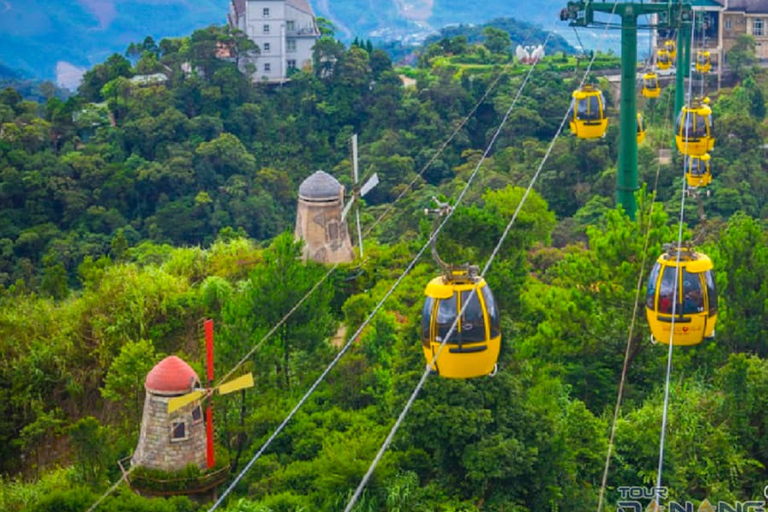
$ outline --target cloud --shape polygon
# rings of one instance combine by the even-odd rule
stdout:
[[[78,67],[65,61],[59,61],[56,65],[56,82],[59,87],[74,90],[80,85],[83,75],[87,69],[83,67]]]
[[[108,27],[115,17],[116,13],[115,4],[114,0],[80,0],[80,3],[84,5],[98,20],[101,28],[105,28]]]

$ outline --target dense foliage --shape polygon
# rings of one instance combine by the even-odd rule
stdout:
[[[426,49],[408,87],[384,52],[325,38],[317,44],[314,70],[299,71],[281,88],[248,82],[233,60],[216,59],[217,42],[232,46],[237,56],[255,50],[238,34],[213,27],[181,40],[145,41],[89,70],[77,96],[37,105],[9,88],[0,93],[0,448],[0,509],[41,511],[86,510],[120,474],[115,462],[131,454],[137,443],[146,374],[164,355],[179,354],[203,374],[198,320],[212,317],[217,327],[216,375],[223,375],[239,362],[257,378],[255,389],[216,400],[217,439],[234,471],[241,470],[394,284],[429,237],[431,226],[420,213],[434,195],[454,200],[475,169],[525,77],[499,67],[510,48],[456,38]],[[633,317],[639,276],[645,276],[664,243],[676,240],[682,175],[677,164],[659,165],[655,151],[670,144],[668,92],[644,106],[653,126],[640,158],[644,188],[636,221],[613,207],[617,131],[594,143],[560,136],[487,277],[502,310],[503,345],[498,376],[462,382],[429,378],[356,510],[460,511],[595,510],[626,342],[631,341],[624,407],[618,424],[608,499],[614,505],[618,486],[652,486],[655,481],[667,350],[649,343],[644,316]],[[765,126],[758,114],[766,79],[753,70],[744,82],[714,97],[718,145],[713,155],[713,196],[702,198],[706,220],[689,200],[684,230],[715,262],[721,305],[716,341],[675,351],[663,484],[678,501],[759,500],[766,480],[768,287],[768,181],[762,149]],[[363,475],[424,369],[417,329],[424,284],[437,270],[430,262],[419,261],[316,391],[243,479],[225,508],[231,512],[340,510]],[[441,235],[438,246],[446,260],[485,263],[520,202],[566,112],[574,82],[556,71],[557,55],[534,72],[465,199]],[[383,215],[366,244],[366,259],[336,269],[271,337],[263,337],[328,271],[320,265],[302,262],[291,231],[298,183],[319,167],[350,183],[349,136],[360,132],[363,174],[378,173],[382,181],[363,205],[364,225]],[[201,508],[187,498],[147,499],[122,491],[101,503],[99,510],[182,512]],[[471,74],[449,70],[440,58],[488,56]],[[167,82],[145,84],[137,75],[166,72]]]

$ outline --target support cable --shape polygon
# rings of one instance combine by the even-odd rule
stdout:
[[[405,270],[358,329],[349,339],[332,361],[283,421],[220,497],[207,512],[214,512],[253,465],[311,395],[317,387],[346,352],[364,329],[406,276],[413,268],[418,260],[436,237],[452,216],[455,210],[452,209],[434,231],[427,242],[421,249]],[[491,143],[485,153],[484,158],[488,155],[490,148],[500,133],[501,129],[508,118],[530,77],[534,67],[533,65],[517,93],[515,100],[505,116]],[[478,173],[481,165],[478,164],[457,199],[456,205],[460,204]]]
[[[613,453],[616,430],[622,402],[625,382],[628,369],[632,340],[639,307],[640,294],[643,281],[651,230],[653,207],[657,194],[661,166],[661,162],[657,160],[657,166],[646,226],[646,233],[643,250],[643,256],[638,277],[635,300],[626,347],[615,407],[610,432],[607,452],[598,500],[597,512],[602,512],[604,497],[607,486],[607,481],[610,464]],[[671,108],[671,95],[668,95],[664,127],[663,133],[666,133],[669,125],[669,117],[668,113]]]
[[[684,149],[683,190],[681,196],[680,218],[679,222],[677,246],[677,261],[673,291],[672,311],[671,312],[672,318],[670,330],[669,345],[667,360],[664,397],[659,456],[656,486],[654,490],[654,500],[658,511],[660,505],[661,489],[663,465],[669,402],[673,346],[675,324],[680,268],[679,252],[682,246],[682,241],[686,192],[685,172],[687,168],[689,159],[688,150],[688,140],[690,125],[683,120],[686,135]],[[693,80],[689,79],[688,87],[689,101],[691,101],[692,87]],[[692,45],[695,35],[695,23],[691,23],[691,37]]]
[[[416,387],[412,393],[366,473],[353,494],[343,512],[351,512],[378,464],[391,443],[398,430],[431,372],[432,367],[438,359],[440,353],[457,327],[458,322],[467,307],[477,295],[477,286],[475,286],[457,314],[450,329],[438,348],[431,361],[427,365]],[[530,193],[553,149],[558,137],[559,137],[566,122],[569,118],[569,111],[563,118],[540,164],[513,215],[482,271],[479,275],[484,276],[498,253]],[[473,175],[478,171],[500,133],[514,106],[514,101],[489,144],[482,158],[478,163]],[[586,81],[597,54],[594,53],[582,79],[580,86]],[[614,5],[614,11],[618,1]]]
[[[498,84],[501,78],[506,75],[514,63],[514,57],[507,62],[499,73],[489,85],[482,96],[445,141],[441,145],[433,156],[415,177],[411,180],[400,194],[390,204],[388,209],[384,211],[364,233],[364,237],[368,235],[379,222],[394,209],[396,203],[410,191],[415,183],[432,165],[466,124]],[[338,262],[332,265],[328,270],[313,286],[239,361],[222,377],[218,379],[218,383],[225,382],[253,356],[256,352],[304,303],[330,276],[339,266]],[[123,472],[120,479],[107,489],[86,512],[92,512],[125,481],[138,465],[132,465],[129,469]],[[529,73],[518,91],[518,95],[526,85]],[[530,31],[523,43],[527,41],[533,31]],[[421,255],[421,251],[417,257]]]

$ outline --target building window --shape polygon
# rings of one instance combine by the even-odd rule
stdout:
[[[295,29],[295,22],[292,20],[287,20],[286,23],[286,30],[289,31],[294,31]]]
[[[765,35],[764,30],[764,20],[761,18],[756,18],[753,22],[753,35],[757,37],[761,37]]]
[[[203,415],[201,406],[198,403],[192,411],[192,424],[195,425],[201,423],[203,420]]]
[[[731,30],[732,26],[732,20],[729,18],[725,18],[724,21],[724,29],[729,30]]]
[[[270,25],[268,24],[264,24],[263,27],[263,33],[265,34],[269,34],[270,32]]]
[[[264,66],[264,72],[268,72],[267,73],[271,71],[271,64],[269,63],[265,63]]]
[[[290,59],[292,60],[287,60],[287,68],[290,70],[296,69],[296,60]]]
[[[186,440],[188,437],[187,433],[186,422],[182,421],[173,421],[171,428],[171,442],[174,442]]]
[[[296,52],[296,40],[294,39],[287,39],[286,42],[286,51],[290,53],[291,52]]]
[[[269,53],[271,50],[270,44],[269,42],[265,42],[263,45],[263,50],[265,53]]]
[[[270,9],[268,8],[263,8],[263,17],[265,18],[269,18],[270,16]]]

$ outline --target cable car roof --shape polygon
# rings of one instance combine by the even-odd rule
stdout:
[[[664,266],[676,266],[677,262],[689,272],[694,273],[701,273],[715,268],[710,258],[706,254],[696,252],[691,249],[683,248],[679,250],[673,248],[660,255],[657,261]]]
[[[444,276],[439,276],[432,279],[428,284],[425,290],[425,295],[439,299],[446,299],[452,297],[455,291],[469,291],[473,289],[477,286],[478,290],[484,285],[484,278],[475,278],[475,281],[465,280],[449,280]]]

